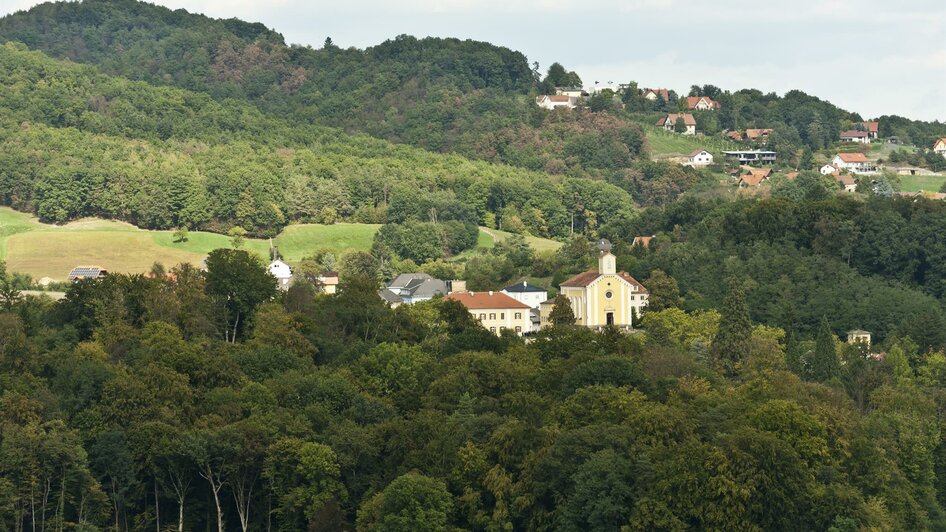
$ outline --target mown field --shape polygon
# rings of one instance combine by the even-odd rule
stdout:
[[[191,231],[187,242],[175,242],[172,231],[147,231],[126,223],[97,219],[83,219],[59,226],[41,223],[35,217],[6,208],[0,208],[0,259],[5,260],[10,270],[32,275],[36,280],[45,277],[62,281],[72,268],[79,265],[97,265],[114,272],[141,273],[148,271],[156,261],[168,266],[186,262],[197,264],[213,249],[231,246],[230,238],[221,234]],[[286,260],[291,263],[302,259],[320,249],[329,249],[339,253],[348,250],[368,250],[380,225],[339,223],[334,225],[303,224],[289,226],[272,241]],[[243,247],[265,257],[269,256],[270,240],[247,238]],[[556,249],[561,243],[534,237],[526,238],[537,251]],[[494,246],[494,237],[482,230],[477,247],[487,248]],[[508,232],[490,230],[499,239],[507,238]]]
[[[946,176],[900,176],[901,186],[901,190],[905,192],[917,192],[921,191],[934,192],[938,192],[946,181]]]
[[[685,156],[698,149],[705,149],[716,157],[720,157],[723,151],[739,149],[740,146],[717,136],[700,137],[683,135],[669,132],[661,128],[651,125],[642,125],[647,137],[652,156],[657,159],[676,156]]]

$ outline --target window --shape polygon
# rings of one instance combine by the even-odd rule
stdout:
[[[500,319],[505,319],[505,317],[504,313],[500,313]]]
[[[516,319],[518,320],[522,318],[522,313],[520,312],[518,312],[514,314],[514,319]]]
[[[517,333],[521,333],[522,331],[522,327],[520,326],[516,326],[515,328],[515,332]]]
[[[496,327],[490,327],[490,332],[495,333],[496,331]]]
[[[479,316],[479,318],[481,321],[486,319],[486,315],[485,313],[481,313]]]
[[[489,319],[491,320],[495,320],[496,318],[496,314],[494,313],[490,313],[489,315]]]
[[[609,290],[605,293],[606,300],[607,299],[612,299],[613,297],[613,292]]]

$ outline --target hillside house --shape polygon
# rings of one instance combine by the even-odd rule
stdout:
[[[635,236],[632,242],[632,247],[636,247],[639,246],[646,249],[650,247],[651,242],[655,235],[650,236]]]
[[[743,188],[759,186],[766,181],[772,176],[773,172],[771,168],[752,168],[745,174],[741,176],[738,181],[738,186]]]
[[[557,96],[565,96],[578,99],[589,95],[582,87],[556,87],[555,90]]]
[[[648,292],[644,286],[626,272],[616,271],[616,258],[611,252],[609,245],[601,245],[598,260],[598,268],[581,273],[563,282],[560,286],[560,293],[569,300],[578,325],[594,328],[613,326],[628,329],[632,328],[636,317],[640,316],[648,302]],[[542,324],[547,325],[551,304],[545,303],[542,312]]]
[[[682,119],[686,127],[686,130],[680,134],[687,135],[696,135],[696,121],[692,114],[686,113],[668,113],[667,115],[659,120],[656,125],[665,129],[668,131],[674,132],[676,123],[678,119]]]
[[[845,174],[839,174],[834,176],[835,180],[838,182],[845,192],[852,193],[856,192],[857,187],[857,183],[855,178],[851,175]]]
[[[879,139],[879,122],[872,121],[870,122],[863,122],[859,123],[857,129],[862,129],[868,133],[868,139],[870,140]]]
[[[659,98],[662,98],[665,102],[669,102],[670,98],[668,89],[664,89],[642,88],[642,94],[644,98],[650,101],[655,101]]]
[[[563,95],[541,95],[536,97],[536,104],[544,109],[553,110],[562,108],[565,109],[573,109],[577,107],[579,98]]]
[[[869,348],[871,344],[871,333],[867,331],[861,330],[853,330],[847,332],[847,342],[850,344],[864,343]]]
[[[97,266],[78,266],[71,270],[67,277],[69,281],[74,282],[85,280],[90,280],[105,278],[109,273],[104,268]]]
[[[877,173],[877,168],[875,164],[867,159],[863,153],[855,152],[857,153],[839,153],[832,161],[834,166],[840,170],[845,170],[851,173],[866,175]]]
[[[287,291],[292,281],[292,271],[290,266],[281,260],[277,259],[271,262],[268,266],[267,269],[272,276],[276,278],[278,290]]]
[[[548,291],[544,288],[529,284],[526,280],[504,288],[501,292],[526,305],[533,309],[538,309],[541,303],[548,299]]]
[[[746,129],[743,139],[744,141],[759,144],[766,144],[773,129],[769,128],[764,128],[760,129]]]
[[[833,164],[824,164],[819,170],[821,174],[826,175],[830,175],[835,174],[840,172]]]
[[[774,164],[776,160],[776,152],[765,150],[739,150],[737,151],[727,151],[723,152],[727,159],[738,162],[741,165],[761,165]]]
[[[939,138],[934,144],[932,148],[934,152],[946,157],[946,138]]]
[[[688,155],[688,160],[687,165],[694,167],[698,167],[707,166],[713,164],[713,155],[703,149],[698,149]]]
[[[720,104],[716,101],[706,96],[692,96],[687,98],[687,109],[704,111],[711,110],[717,110],[720,108]]]
[[[861,143],[865,144],[870,143],[870,139],[869,135],[867,131],[855,130],[850,130],[840,133],[840,141],[845,142]]]
[[[322,292],[328,294],[335,294],[337,291],[337,287],[339,283],[339,276],[337,272],[329,271],[321,273],[317,279]]]
[[[499,335],[505,330],[511,330],[520,336],[532,330],[531,308],[526,304],[519,301],[502,292],[473,292],[461,291],[448,294],[446,299],[457,301],[464,305],[473,317],[479,320],[482,325],[494,334]]]
[[[382,299],[395,307],[401,304],[411,304],[423,301],[427,301],[438,295],[447,295],[449,291],[448,283],[440,279],[436,279],[425,273],[405,273],[397,276],[383,289],[379,293]]]

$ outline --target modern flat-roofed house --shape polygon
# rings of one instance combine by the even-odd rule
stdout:
[[[934,141],[933,150],[934,152],[946,157],[946,138],[941,138]]]
[[[690,110],[716,110],[720,108],[720,104],[711,98],[704,96],[692,96],[687,98],[687,108]]]
[[[511,330],[520,335],[532,331],[531,307],[517,300],[502,292],[464,292],[451,292],[445,299],[457,301],[464,305],[473,317],[479,320],[482,325],[494,334],[499,335],[504,330]]]
[[[688,155],[688,165],[694,167],[707,166],[713,164],[713,155],[704,149],[698,149]]]
[[[863,153],[856,152],[854,153],[839,153],[832,161],[833,165],[840,170],[846,170],[855,174],[877,174],[877,168],[875,164],[867,159]]]
[[[541,95],[536,97],[536,104],[544,109],[553,110],[561,108],[568,109],[573,109],[577,106],[578,98],[572,96],[560,95]]]
[[[841,133],[840,136],[840,141],[845,142],[863,143],[865,144],[870,143],[870,139],[868,131],[854,130],[849,130]]]
[[[741,165],[757,165],[774,164],[776,160],[776,152],[765,150],[739,150],[737,151],[727,151],[723,152],[728,159],[737,161]]]
[[[692,114],[688,113],[668,113],[667,116],[661,118],[656,124],[656,125],[674,133],[677,120],[682,119],[686,127],[686,130],[680,134],[687,135],[696,135],[696,121]]]
[[[108,275],[107,270],[98,266],[79,266],[72,269],[68,275],[68,280],[74,282],[91,279],[100,279]]]

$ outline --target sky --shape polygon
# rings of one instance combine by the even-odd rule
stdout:
[[[666,87],[685,94],[691,85],[710,83],[726,89],[756,88],[765,92],[797,89],[830,101],[865,118],[894,113],[914,119],[946,121],[946,0],[359,0],[151,0],[158,4],[222,18],[234,17],[262,23],[283,34],[287,42],[318,47],[330,36],[337,46],[365,48],[401,34],[479,39],[521,51],[544,70],[555,61],[578,73],[586,85],[636,81],[643,87]],[[36,0],[0,0],[0,14],[30,7]]]

